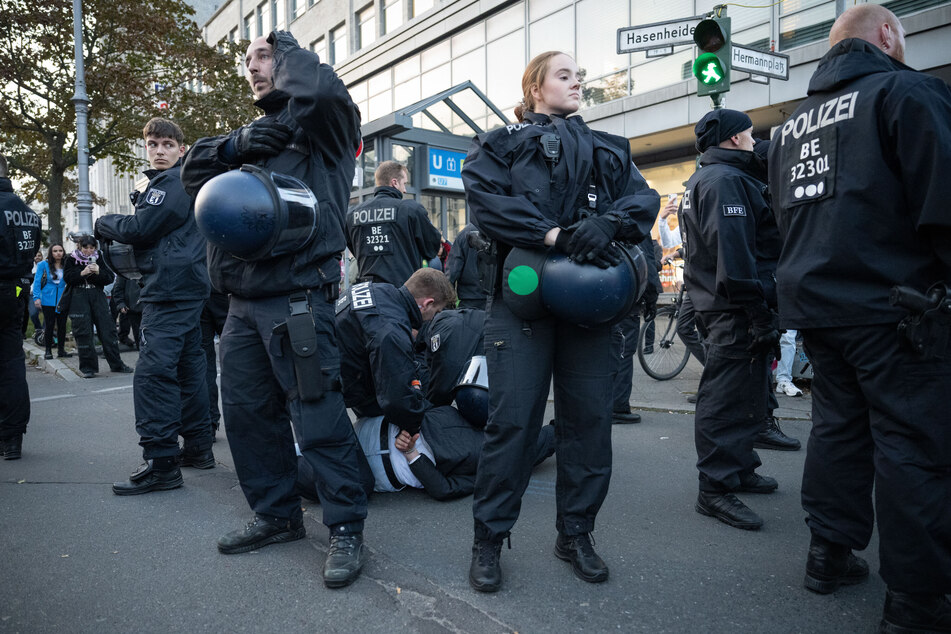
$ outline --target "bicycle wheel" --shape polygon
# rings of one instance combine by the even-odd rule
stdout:
[[[685,367],[689,358],[689,351],[677,333],[677,315],[675,306],[666,306],[658,308],[655,319],[644,323],[638,335],[637,356],[642,367],[647,374],[657,380],[669,380],[678,375]],[[649,342],[651,331],[653,332],[653,345],[645,349],[645,344]]]
[[[45,345],[45,330],[46,329],[42,328],[35,331],[33,337],[34,341],[36,345],[41,347]]]

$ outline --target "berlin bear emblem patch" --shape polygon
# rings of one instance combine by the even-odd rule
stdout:
[[[436,334],[431,337],[430,346],[431,352],[436,352],[439,348],[441,344],[441,339],[440,334]]]
[[[167,192],[161,190],[155,189],[150,189],[146,195],[146,203],[155,206],[159,205],[163,202]]]

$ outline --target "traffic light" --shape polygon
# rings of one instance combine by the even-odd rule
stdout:
[[[698,81],[697,96],[716,95],[730,91],[731,43],[730,18],[725,17],[725,9],[721,9],[720,17],[713,17],[702,20],[695,29],[694,39],[701,52],[693,65],[693,73]]]

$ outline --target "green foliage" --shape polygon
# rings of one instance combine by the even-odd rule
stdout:
[[[182,0],[83,0],[83,36],[86,89],[90,104],[88,130],[90,161],[110,155],[121,169],[130,172],[140,167],[131,150],[148,118],[159,115],[175,120],[185,131],[186,142],[232,129],[255,116],[251,93],[243,77],[236,72],[243,50],[241,44],[221,43],[217,48],[204,43],[192,18],[193,10]],[[75,184],[66,172],[77,163],[75,107],[75,77],[72,3],[65,0],[4,0],[0,6],[0,152],[5,153],[26,197],[46,203],[51,239],[62,238],[61,206],[64,202],[75,199]],[[168,109],[158,109],[159,100],[168,102]],[[155,83],[165,87],[158,95],[155,91]]]

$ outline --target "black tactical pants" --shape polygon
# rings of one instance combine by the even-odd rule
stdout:
[[[762,463],[752,446],[766,416],[767,369],[765,353],[754,355],[747,350],[751,342],[750,323],[743,311],[728,312],[698,312],[697,317],[706,332],[706,359],[699,386],[695,417],[695,442],[698,456],[699,486],[702,492],[723,492],[738,488],[742,476],[752,473]]]
[[[611,472],[611,412],[615,366],[612,355],[610,327],[583,328],[548,317],[528,323],[514,316],[497,294],[490,300],[485,326],[485,343],[490,391],[489,418],[475,488],[473,509],[476,539],[499,540],[507,536],[518,516],[522,497],[528,485],[550,387],[554,378],[555,435],[557,458],[556,504],[557,508],[556,529],[568,535],[588,533],[594,529],[596,516],[607,493]]]
[[[256,513],[272,523],[298,522],[302,515],[299,497],[294,491],[297,474],[297,459],[294,448],[295,433],[302,454],[314,471],[325,524],[334,528],[335,534],[361,532],[367,512],[367,496],[361,485],[361,461],[366,461],[347,413],[339,387],[339,355],[336,343],[333,304],[325,300],[322,290],[315,289],[311,302],[325,390],[320,400],[302,401],[297,394],[297,380],[293,359],[282,344],[283,337],[273,335],[273,328],[286,320],[289,314],[288,296],[249,299],[232,296],[228,315],[220,342],[222,403],[225,427],[240,484],[250,506]]]
[[[216,430],[220,420],[220,413],[218,405],[219,395],[217,380],[217,357],[214,342],[215,335],[221,335],[228,312],[228,295],[212,291],[202,311],[200,320],[201,332],[201,346],[204,352],[206,372],[205,377],[208,395],[209,413],[210,422]]]
[[[112,371],[118,371],[124,366],[119,353],[116,325],[112,317],[103,290],[97,287],[75,286],[73,290],[69,308],[69,316],[80,362],[80,372],[99,372],[99,363],[95,348],[95,339],[93,333],[94,325],[102,345],[103,353]]]
[[[703,365],[706,360],[706,353],[703,341],[700,334],[697,330],[696,317],[696,313],[691,299],[689,293],[685,292],[682,301],[677,322],[677,332],[683,342],[689,351]]]
[[[641,307],[637,307],[612,328],[612,350],[617,371],[614,381],[613,396],[613,411],[620,412],[629,412],[634,370],[633,364],[637,353],[637,342],[639,333],[640,321],[639,311]]]
[[[192,300],[176,302],[143,303],[139,356],[133,380],[133,393],[137,430],[145,459],[174,456],[179,453],[178,436],[183,436],[186,453],[202,453],[212,446],[211,426],[208,417],[208,400],[205,378],[204,356],[200,346],[199,318],[205,300]]]
[[[880,542],[881,575],[890,590],[908,593],[951,594],[951,424],[946,399],[951,380],[951,361],[923,360],[901,347],[895,324],[802,330],[805,350],[814,367],[812,429],[808,443],[802,486],[802,500],[810,531],[824,538],[860,550],[868,545],[877,513]]]
[[[5,440],[25,432],[30,416],[30,399],[25,370],[25,356],[23,350],[23,337],[21,327],[23,315],[22,302],[17,298],[15,282],[0,281],[0,395],[0,440]]]

